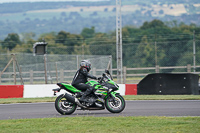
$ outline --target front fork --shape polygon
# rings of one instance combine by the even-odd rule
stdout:
[[[109,92],[111,93],[107,96],[109,97],[110,96],[113,103],[116,104],[117,104],[115,99],[117,94],[120,94],[115,92],[111,91],[113,92]]]

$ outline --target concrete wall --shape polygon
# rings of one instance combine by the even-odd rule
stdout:
[[[51,97],[53,96],[53,92],[52,89],[59,88],[56,84],[46,84],[44,85],[0,85],[0,98],[29,98],[46,97]],[[116,91],[122,95],[137,95],[137,84],[119,84],[119,89],[120,90]],[[62,91],[56,94],[58,95],[65,92],[63,91],[65,90],[60,90]]]

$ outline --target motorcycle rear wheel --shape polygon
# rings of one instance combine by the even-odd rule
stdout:
[[[73,113],[76,109],[77,108],[77,104],[69,102],[64,96],[65,95],[59,95],[56,99],[55,103],[55,107],[58,112],[63,115],[69,115]]]
[[[105,103],[106,109],[112,113],[119,113],[123,111],[125,107],[125,101],[123,97],[121,95],[117,94],[114,100],[113,98],[109,96],[105,101]]]

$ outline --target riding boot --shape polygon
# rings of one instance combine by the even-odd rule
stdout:
[[[84,93],[80,99],[80,101],[87,101],[86,98],[86,96],[90,94],[91,93],[93,88],[91,87],[87,89]]]
[[[79,92],[76,94],[76,98],[80,98],[84,93],[83,92]]]

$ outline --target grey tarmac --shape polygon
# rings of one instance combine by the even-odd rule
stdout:
[[[111,113],[107,110],[96,110],[90,111],[76,110],[73,114],[69,115],[60,115],[56,110],[53,102],[49,103],[29,103],[9,104],[0,104],[0,120],[12,119],[16,119],[37,118],[42,118],[71,117],[90,116],[99,117],[128,116],[170,116],[174,117],[187,116],[200,116],[200,100],[135,100],[133,101],[126,101],[126,107],[123,112],[119,113]]]

